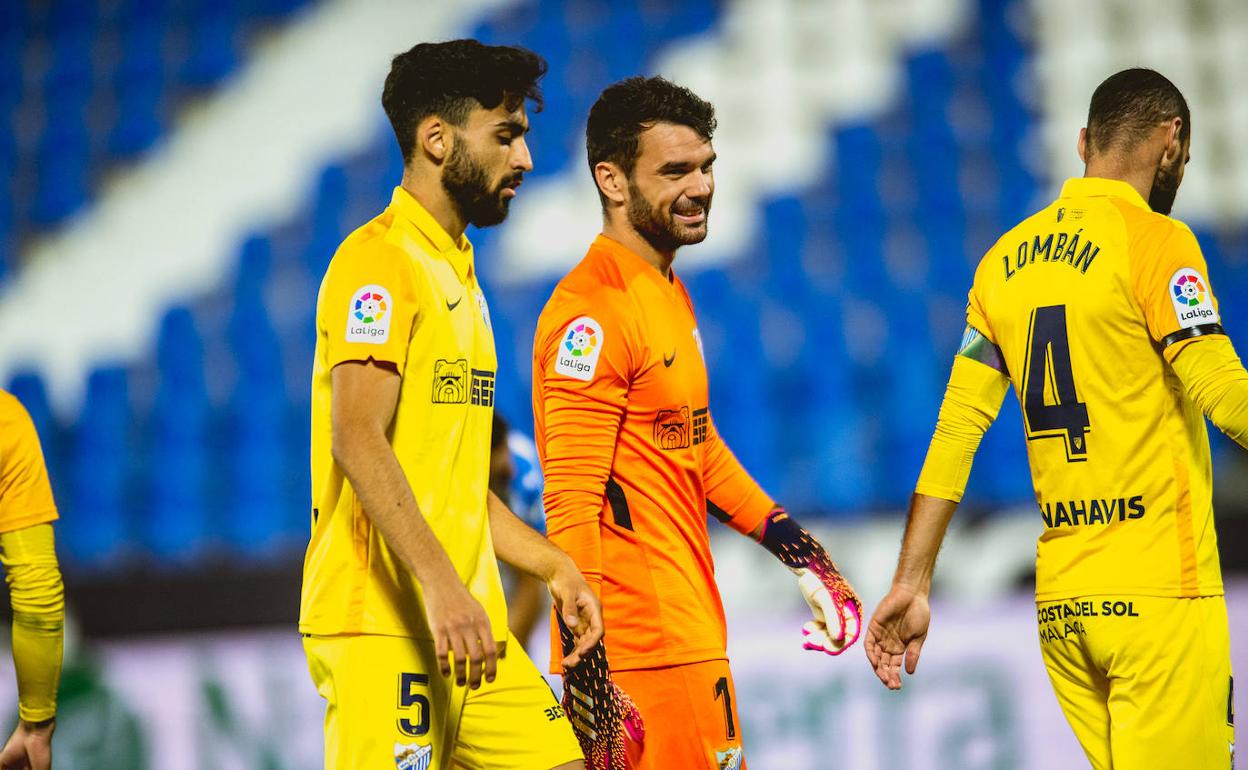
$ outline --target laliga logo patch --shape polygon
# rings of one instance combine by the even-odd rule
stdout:
[[[1183,328],[1190,328],[1201,325],[1219,323],[1219,316],[1213,305],[1213,299],[1202,276],[1197,272],[1189,268],[1183,268],[1176,272],[1171,280],[1171,296],[1179,325]]]
[[[716,756],[719,770],[740,770],[742,762],[743,752],[740,747],[733,747],[723,751],[717,751]]]
[[[396,742],[394,747],[395,753],[395,761],[397,770],[429,770],[432,758],[432,746],[422,746],[418,744],[401,744]]]
[[[582,316],[569,324],[556,352],[556,361],[554,369],[556,373],[584,381],[590,381],[593,377],[602,348],[604,339],[601,325],[593,318]]]
[[[366,285],[354,292],[349,304],[345,341],[382,344],[388,340],[393,305],[390,294],[385,288],[377,285]]]

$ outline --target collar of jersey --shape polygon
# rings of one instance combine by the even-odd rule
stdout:
[[[656,281],[669,287],[674,287],[676,278],[674,270],[672,272],[672,281],[667,280],[653,265],[624,245],[603,234],[599,234],[595,239],[592,246],[592,250],[600,250],[609,254],[624,273],[628,275],[641,275],[653,277]]]
[[[462,280],[466,280],[473,267],[473,247],[465,235],[461,235],[459,242],[455,242],[423,205],[402,187],[396,186],[393,192],[390,207],[396,215],[411,223],[437,253],[449,261]]]
[[[1067,179],[1062,188],[1061,197],[1117,197],[1146,210],[1151,210],[1148,204],[1134,187],[1122,180],[1093,177]]]

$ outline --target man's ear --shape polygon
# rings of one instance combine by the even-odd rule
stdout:
[[[1078,154],[1081,160],[1085,165],[1088,163],[1087,128],[1083,126],[1080,130],[1077,143],[1077,148]]]
[[[434,163],[440,165],[449,156],[454,140],[451,128],[444,119],[435,114],[427,117],[418,123],[416,130],[416,143],[419,150]]]
[[[1182,135],[1183,121],[1181,117],[1176,116],[1169,122],[1166,132],[1166,143],[1163,152],[1162,161],[1168,165],[1173,164],[1180,156],[1183,152],[1182,139]]]
[[[604,161],[596,164],[594,168],[594,175],[595,181],[601,194],[613,203],[620,204],[624,203],[626,196],[627,179],[621,168],[613,163]]]

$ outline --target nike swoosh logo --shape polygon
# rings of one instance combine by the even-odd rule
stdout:
[[[670,357],[665,355],[663,359],[666,368],[670,368],[674,362],[676,357],[676,351],[673,351]]]
[[[446,299],[446,306],[448,311],[452,311],[459,305],[463,298],[462,294],[461,297],[453,303]]]

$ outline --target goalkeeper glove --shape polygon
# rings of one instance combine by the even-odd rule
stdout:
[[[573,727],[586,759],[586,770],[627,770],[629,749],[639,753],[645,732],[642,717],[630,697],[613,682],[610,676],[604,643],[600,640],[577,666],[564,670],[564,688],[562,706]],[[563,618],[559,617],[560,636],[565,657],[573,649],[575,641]]]
[[[853,645],[861,633],[863,612],[861,602],[818,541],[792,519],[783,508],[775,508],[765,522],[760,542],[798,576],[799,587],[813,614],[813,619],[803,626],[804,648],[837,656]]]

